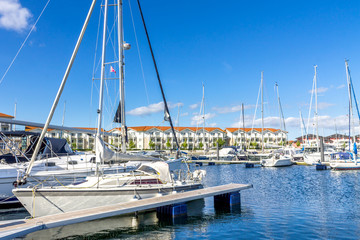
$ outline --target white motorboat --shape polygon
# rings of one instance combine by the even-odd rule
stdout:
[[[321,160],[321,152],[313,152],[315,153],[305,154],[304,155],[304,162],[310,165],[314,165],[320,162]],[[324,153],[324,162],[329,162],[330,160],[330,155],[336,153],[336,151],[332,148],[325,148]]]
[[[187,173],[183,174],[175,174],[171,175],[169,167],[165,162],[155,162],[151,163],[144,163],[134,172],[96,176],[89,176],[84,181],[67,186],[53,187],[18,188],[13,190],[13,192],[27,210],[34,217],[57,214],[77,210],[109,205],[170,194],[202,188],[201,180],[205,173],[205,170],[197,170],[189,178]]]
[[[290,166],[294,163],[291,161],[291,157],[286,156],[279,154],[274,154],[269,158],[261,160],[261,165],[264,167],[281,167]]]
[[[237,160],[237,153],[235,149],[233,148],[227,147],[225,147],[219,150],[219,155],[215,154],[207,155],[208,159],[213,160],[217,160],[217,159],[226,161],[230,161]]]

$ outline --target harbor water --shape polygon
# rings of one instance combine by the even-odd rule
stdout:
[[[214,209],[214,203],[213,198],[207,198],[203,201],[196,201],[188,205],[188,217],[174,220],[159,220],[154,212],[143,213],[137,216],[131,215],[111,218],[40,231],[27,235],[24,239],[149,239],[273,239],[360,239],[360,171],[339,172],[335,171],[316,171],[314,166],[296,166],[277,168],[245,168],[243,164],[236,165],[226,165],[204,166],[200,168],[207,170],[205,182],[206,186],[213,186],[231,183],[253,183],[253,188],[241,192],[241,207],[230,209]],[[22,208],[17,210],[1,212],[1,220],[27,217],[28,215]]]

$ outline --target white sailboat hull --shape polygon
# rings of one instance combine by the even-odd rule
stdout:
[[[351,162],[330,162],[330,167],[334,170],[360,170],[360,162],[355,162],[349,161]]]
[[[122,203],[142,199],[150,198],[163,195],[171,194],[174,192],[179,192],[193,190],[201,188],[203,187],[200,183],[194,183],[175,186],[171,184],[166,184],[165,186],[157,185],[152,185],[136,187],[102,189],[94,188],[83,189],[69,188],[45,189],[39,189],[33,192],[33,190],[28,188],[23,189],[23,188],[14,189],[13,192],[29,213],[31,213],[33,217],[37,217],[62,213],[78,210]]]

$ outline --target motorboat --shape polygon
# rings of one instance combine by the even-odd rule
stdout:
[[[315,153],[305,154],[304,155],[304,162],[309,165],[314,165],[320,162],[321,160],[321,152],[313,152]],[[331,147],[325,147],[324,152],[324,162],[329,162],[330,160],[330,155],[336,153],[335,149],[334,149]]]
[[[264,159],[261,160],[261,165],[264,167],[280,167],[291,166],[293,163],[291,159],[291,157],[283,155],[284,154],[272,154],[270,158]]]
[[[13,190],[14,194],[33,217],[37,217],[69,212],[78,210],[127,202],[142,199],[171,194],[178,192],[188,191],[203,188],[201,181],[205,174],[204,170],[195,170],[191,176],[186,173],[171,174],[168,164],[162,161],[161,162],[143,163],[136,171],[124,173],[93,176],[86,177],[83,181],[66,186],[50,187],[18,188]]]

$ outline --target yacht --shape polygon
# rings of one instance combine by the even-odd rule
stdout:
[[[86,177],[83,181],[66,186],[50,187],[22,188],[13,189],[13,192],[27,210],[33,217],[37,217],[69,212],[84,209],[121,203],[171,194],[178,192],[188,191],[203,188],[201,181],[205,174],[205,170],[195,170],[192,175],[179,171],[177,174],[171,174],[168,164],[162,161],[160,162],[144,163],[135,171],[124,173],[93,176]]]

